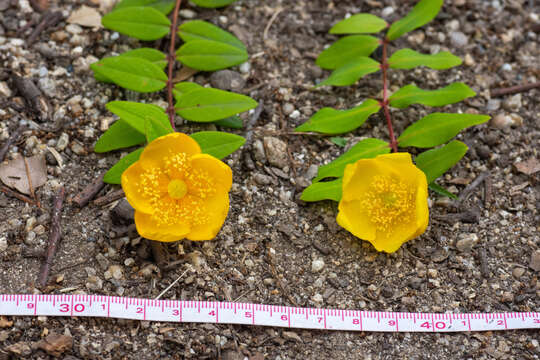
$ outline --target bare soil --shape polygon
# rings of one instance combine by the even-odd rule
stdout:
[[[515,164],[539,158],[540,114],[538,89],[491,99],[489,90],[540,80],[539,21],[540,5],[533,0],[447,0],[434,22],[399,39],[391,50],[407,47],[426,53],[448,50],[466,60],[462,66],[441,72],[423,69],[390,72],[391,90],[412,83],[431,90],[456,81],[466,82],[479,96],[437,111],[490,114],[495,120],[457,135],[471,148],[465,158],[438,181],[464,199],[458,204],[431,193],[430,225],[426,233],[390,255],[376,252],[370,244],[357,239],[335,223],[337,204],[329,201],[307,205],[298,198],[318,167],[345,151],[325,138],[290,133],[324,105],[344,110],[381,91],[381,74],[372,74],[352,87],[312,89],[313,85],[328,75],[314,64],[315,57],[337,37],[327,34],[330,27],[347,14],[369,12],[393,21],[407,13],[415,2],[384,0],[354,1],[266,1],[240,0],[221,10],[206,10],[187,4],[198,18],[213,22],[236,34],[248,46],[250,68],[233,68],[247,81],[240,91],[263,103],[263,112],[254,125],[250,144],[227,159],[234,172],[230,214],[215,241],[172,244],[166,249],[175,265],[167,271],[157,269],[147,242],[128,230],[129,214],[119,210],[120,203],[79,208],[69,200],[110,167],[123,153],[94,154],[91,148],[113,117],[104,107],[107,101],[132,99],[164,105],[165,94],[136,94],[94,80],[88,64],[100,58],[144,45],[165,48],[167,42],[143,43],[107,31],[74,26],[62,21],[42,31],[33,45],[26,44],[29,34],[41,18],[25,1],[0,1],[0,102],[0,145],[23,123],[29,126],[7,155],[47,153],[48,182],[37,190],[41,209],[0,192],[0,293],[40,293],[36,286],[41,259],[30,256],[47,247],[53,194],[60,184],[65,186],[69,198],[62,212],[63,239],[51,272],[47,293],[100,294],[153,298],[187,270],[181,281],[165,294],[163,298],[238,301],[271,304],[348,309],[432,312],[540,311],[539,252],[540,190],[537,173],[525,174]],[[159,323],[81,318],[18,318],[0,330],[0,359],[52,357],[33,345],[49,333],[71,335],[74,347],[61,355],[65,358],[98,359],[214,358],[229,359],[448,359],[539,359],[539,331],[512,331],[446,334],[328,332],[228,325]],[[53,118],[41,123],[39,114],[31,113],[13,82],[14,72],[34,80],[52,107]],[[363,137],[388,138],[382,115],[376,115],[346,138],[350,146]],[[419,106],[391,112],[398,132],[432,110]],[[50,4],[67,15],[84,3],[70,0]],[[180,124],[177,129],[184,132],[216,128],[212,125]],[[57,148],[63,162],[62,168],[45,147]],[[486,181],[467,191],[472,181],[488,171]],[[199,73],[192,80],[207,85],[211,74]],[[287,144],[287,154],[275,152],[276,139]],[[29,345],[29,351],[17,354],[12,345]],[[119,189],[108,184],[98,197]],[[322,269],[312,269],[313,260],[325,262]],[[70,138],[65,149],[59,146],[66,137]],[[32,20],[28,31],[19,31]],[[242,114],[247,124],[251,114]],[[245,136],[246,129],[234,131]]]

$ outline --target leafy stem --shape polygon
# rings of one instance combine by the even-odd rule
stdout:
[[[175,54],[175,45],[177,25],[178,18],[178,14],[182,0],[176,0],[175,7],[172,15],[171,30],[170,29],[171,36],[170,40],[169,53],[167,57],[168,64],[167,83],[167,87],[168,103],[167,112],[172,129],[176,132],[175,125],[175,111],[173,99],[173,69],[176,57]]]
[[[387,60],[387,52],[388,40],[384,39],[382,42],[383,49],[382,50],[382,61],[381,66],[383,81],[383,98],[380,103],[383,108],[384,115],[387,121],[387,126],[389,131],[390,141],[390,145],[393,152],[397,152],[397,143],[395,137],[393,128],[389,109],[388,90],[388,82],[387,71],[389,67]]]

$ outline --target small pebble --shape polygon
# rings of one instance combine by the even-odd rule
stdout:
[[[501,100],[497,99],[489,99],[486,106],[486,110],[491,111],[495,111],[499,109],[501,105]]]
[[[525,269],[520,267],[517,267],[513,269],[512,274],[514,278],[519,279],[523,276],[526,270]]]
[[[512,66],[510,64],[506,63],[502,65],[501,70],[504,71],[512,71]]]
[[[283,113],[286,115],[290,115],[295,109],[293,104],[289,103],[285,103],[283,106]]]
[[[250,72],[251,68],[251,66],[249,62],[243,62],[239,67],[239,71],[244,74],[248,74]]]
[[[457,242],[456,243],[456,247],[460,252],[470,251],[473,247],[478,241],[478,236],[474,233],[463,233],[461,234],[460,234]]]
[[[192,19],[196,17],[197,15],[198,14],[194,11],[189,9],[181,9],[178,14],[182,17],[188,19]]]
[[[292,119],[297,119],[299,118],[301,114],[298,110],[295,110],[288,116]]]
[[[324,268],[325,264],[323,260],[321,259],[316,259],[312,261],[311,270],[311,271],[315,273],[320,271]]]
[[[535,271],[540,271],[540,250],[537,250],[533,252],[530,259],[529,267],[533,269]]]
[[[517,94],[512,96],[505,99],[502,104],[504,109],[514,112],[519,110],[522,106],[522,98],[521,94]]]
[[[66,148],[69,143],[69,138],[68,134],[64,133],[62,133],[59,138],[57,143],[56,148],[58,151],[62,151]]]
[[[468,38],[464,33],[459,31],[455,31],[450,33],[450,41],[452,45],[458,48],[465,47],[468,43]]]
[[[393,14],[394,13],[394,9],[391,7],[385,7],[382,11],[381,13],[382,17],[387,17]]]

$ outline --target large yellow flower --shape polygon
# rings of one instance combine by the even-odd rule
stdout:
[[[425,174],[413,164],[409,153],[393,153],[378,156],[372,159],[362,159],[353,164],[348,164],[344,172],[343,183],[343,194],[339,206],[339,212],[337,218],[337,223],[359,238],[369,241],[378,251],[395,252],[403,243],[420,235],[426,230],[429,219],[427,183]]]
[[[225,163],[207,154],[202,154],[198,143],[187,135],[180,133],[172,133],[156,139],[146,146],[138,161],[131,165],[122,175],[121,182],[128,201],[135,208],[135,224],[140,235],[148,239],[168,242],[186,238],[190,240],[210,240],[216,236],[224,222],[229,208],[229,198],[228,193],[232,184],[232,171]]]

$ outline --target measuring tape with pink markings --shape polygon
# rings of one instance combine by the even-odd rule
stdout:
[[[362,331],[393,332],[453,332],[521,329],[540,329],[540,312],[480,313],[418,313],[363,311],[315,308],[304,308],[246,303],[173,300],[158,300],[92,295],[5,295],[0,295],[0,315],[29,316],[60,316],[116,318],[153,321],[229,324],[268,326],[291,328]]]

